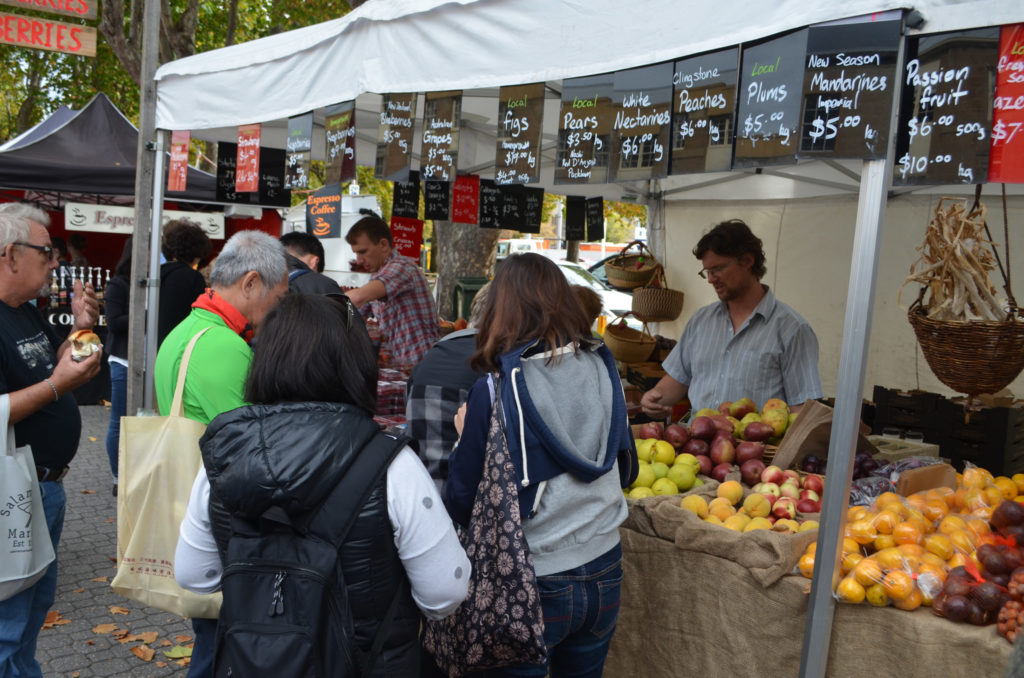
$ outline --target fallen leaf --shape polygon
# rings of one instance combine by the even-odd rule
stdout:
[[[95,626],[91,630],[96,634],[109,634],[117,629],[117,624],[113,623],[106,623]]]
[[[175,637],[175,640],[179,643],[186,643],[192,641],[194,637],[187,635],[180,634]]]
[[[112,634],[114,638],[121,640],[126,638],[130,636],[130,631],[126,629],[120,629]]]
[[[97,442],[98,438],[93,436],[89,436],[89,441],[92,442]]]
[[[141,633],[134,636],[142,642],[148,644],[155,642],[158,636],[158,632],[154,631]]]
[[[96,577],[91,579],[91,581],[98,582],[106,583],[108,581],[108,577],[102,576],[104,577]]]
[[[114,523],[116,520],[116,518],[109,518],[105,520],[107,524]]]
[[[163,651],[163,654],[170,659],[177,659],[191,657],[192,655],[192,648],[185,647],[181,645],[177,645],[170,650]]]
[[[176,664],[183,667],[188,666],[190,663],[190,657],[186,657],[173,662]]]
[[[80,492],[83,494],[94,494],[97,492],[93,490],[81,490]]]
[[[154,664],[158,667],[163,668],[167,666],[167,662],[162,661],[158,661]]]
[[[43,624],[41,628],[44,629],[51,629],[56,626],[69,624],[71,620],[61,617],[59,611],[54,610],[47,613]]]
[[[169,647],[173,645],[171,641],[167,639],[162,639],[159,645],[161,647]]]
[[[108,559],[112,562],[116,564],[117,563],[117,559],[114,557],[108,557]]]
[[[110,606],[109,610],[111,614],[116,614],[127,615],[131,612],[129,609],[119,606]]]
[[[77,672],[73,672],[71,675],[72,678],[79,678],[80,674],[80,673],[76,671]]]
[[[93,640],[89,640],[85,642],[87,643],[85,644],[90,645],[94,645],[94,641]]]
[[[140,645],[131,648],[131,652],[139,658],[147,662],[152,660],[154,656],[154,650],[148,647]]]
[[[74,590],[74,593],[82,593],[86,590],[83,588],[78,588]]]

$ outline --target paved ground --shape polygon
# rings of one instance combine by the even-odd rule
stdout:
[[[53,608],[67,623],[44,629],[40,634],[37,655],[45,676],[86,678],[114,676],[184,676],[186,671],[162,653],[179,644],[189,645],[192,634],[190,624],[180,617],[140,605],[111,591],[109,583],[115,573],[114,560],[116,553],[116,499],[110,495],[112,481],[105,449],[105,437],[110,410],[101,406],[82,407],[83,429],[80,448],[65,482],[68,499],[67,514],[58,557],[60,565],[56,603]],[[114,636],[134,635],[156,632],[156,640],[147,643],[137,640],[121,644]],[[147,662],[133,654],[132,648],[151,648],[156,654]],[[117,630],[98,634],[92,629],[103,624],[115,624]],[[127,614],[112,613],[114,607],[126,608]]]

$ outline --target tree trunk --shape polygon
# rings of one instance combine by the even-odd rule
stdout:
[[[572,262],[579,262],[579,256],[580,240],[569,240],[567,243],[566,260]]]
[[[225,46],[230,46],[235,44],[237,25],[239,0],[229,0],[228,19],[226,33]]]
[[[29,129],[32,125],[33,116],[41,93],[40,86],[43,70],[43,56],[36,54],[31,59],[31,65],[26,78],[26,96],[19,107],[16,120],[16,130],[19,134]]]
[[[438,271],[437,288],[438,309],[440,317],[454,320],[455,311],[453,307],[452,293],[457,279],[463,277],[491,277],[494,271],[496,246],[500,233],[499,229],[486,229],[476,226],[443,221],[434,221],[436,247],[434,253]]]

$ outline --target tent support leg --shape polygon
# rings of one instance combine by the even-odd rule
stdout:
[[[164,163],[168,132],[164,130],[156,130],[155,168],[153,176],[153,200],[151,213],[152,219],[150,230],[149,265],[150,277],[146,291],[146,302],[148,310],[146,324],[146,372],[148,376],[144,386],[144,403],[147,408],[156,409],[154,370],[157,349],[159,310],[159,280],[162,231],[162,208],[164,193]]]

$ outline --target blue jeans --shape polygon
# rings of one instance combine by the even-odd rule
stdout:
[[[48,611],[55,599],[58,567],[56,560],[48,568],[46,574],[31,587],[8,599],[0,602],[0,678],[41,678],[42,672],[35,656],[37,638]],[[40,487],[46,521],[55,553],[56,553],[63,526],[66,506],[66,495],[61,482],[41,482]]]
[[[553,678],[600,678],[614,631],[620,606],[620,591],[623,574],[621,563],[621,545],[616,545],[613,549],[580,567],[554,574],[538,577],[545,627],[544,638],[549,654],[549,665],[525,664],[485,672],[488,678],[509,677],[542,677],[549,674]]]
[[[194,634],[194,645],[188,670],[187,678],[214,678],[214,654],[218,621],[214,619],[192,618],[191,622]]]
[[[110,417],[106,439],[106,447],[111,470],[116,483],[118,475],[119,444],[121,417],[126,416],[127,396],[127,367],[118,363],[110,362],[111,402],[111,408]]]

